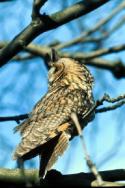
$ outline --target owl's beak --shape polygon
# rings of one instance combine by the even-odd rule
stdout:
[[[56,69],[56,67],[52,67],[49,71],[48,74],[49,82],[52,83],[54,79],[54,73]]]

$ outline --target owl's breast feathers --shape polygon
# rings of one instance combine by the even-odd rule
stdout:
[[[22,136],[22,139],[19,145],[18,145],[14,154],[14,159],[20,158],[27,159],[31,158],[39,154],[42,154],[42,147],[43,149],[47,142],[51,145],[50,141],[57,137],[56,144],[53,149],[53,151],[50,156],[46,165],[46,167],[48,163],[48,169],[51,167],[57,157],[54,157],[63,154],[63,144],[66,149],[69,138],[72,132],[73,124],[70,117],[72,112],[77,113],[80,117],[87,113],[90,109],[94,103],[92,92],[92,84],[93,80],[91,75],[87,68],[77,63],[73,60],[66,58],[62,58],[56,63],[60,66],[55,70],[57,71],[54,75],[50,75],[51,77],[51,83],[49,89],[47,93],[35,106],[28,119],[26,120],[17,128],[20,132]],[[61,64],[63,64],[63,69],[60,68]],[[58,74],[58,68],[60,72]]]

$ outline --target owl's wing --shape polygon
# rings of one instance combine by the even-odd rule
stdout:
[[[46,117],[51,114],[53,113],[49,111],[50,109],[50,108],[47,107],[50,105],[51,102],[51,109],[53,111],[55,110],[53,109],[52,109],[53,107],[52,102],[54,99],[55,98],[60,96],[58,95],[57,97],[57,94],[59,90],[60,92],[60,87],[57,87],[56,89],[48,91],[48,93],[39,100],[34,107],[32,111],[29,115],[29,118],[24,121],[19,125],[17,126],[13,129],[14,133],[19,132],[20,132],[20,133],[22,136],[27,135],[28,135],[28,134],[31,129],[31,122],[32,120],[30,119],[33,119],[39,115],[39,114],[44,117]],[[56,96],[54,97],[53,98],[54,93]],[[30,128],[29,126],[30,124]]]
[[[66,149],[67,148],[70,136],[66,131],[63,131],[59,138],[57,143],[50,158],[46,167],[46,171],[50,170],[53,165],[56,161],[58,157],[59,156],[63,154]]]
[[[71,100],[66,90],[56,92],[53,94],[45,97],[41,102],[39,101],[35,107],[31,115],[27,121],[26,119],[26,127],[22,132],[22,138],[21,142],[17,147],[13,158],[16,159],[20,157],[26,156],[26,155],[34,150],[47,142],[51,139],[55,137],[68,128],[69,124],[68,122],[70,118],[70,115],[72,111],[74,104],[73,100]],[[31,155],[30,159],[32,157],[32,153]]]
[[[66,131],[68,130],[64,131],[58,136],[51,140],[52,141],[45,146],[41,154],[40,165],[40,169],[39,173],[40,177],[43,177],[44,178],[47,172],[47,171],[51,170],[52,167],[56,162],[59,156],[61,156],[67,148],[69,143],[70,135],[68,131]]]

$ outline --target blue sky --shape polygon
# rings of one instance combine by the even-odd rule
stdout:
[[[47,91],[47,70],[41,58],[36,58],[27,62],[15,62],[7,64],[0,69],[0,116],[16,115],[26,113],[31,111],[34,105]],[[91,157],[96,164],[99,170],[113,169],[120,168],[124,168],[125,160],[124,158],[125,154],[124,144],[125,144],[124,136],[125,132],[125,128],[124,113],[125,107],[122,107],[114,111],[100,114],[97,114],[95,120],[88,125],[84,130],[84,133],[88,151]],[[10,40],[30,22],[31,18],[31,1],[17,0],[11,3],[0,3],[0,21],[1,25],[0,36],[0,41],[6,41]],[[100,98],[104,93],[108,93],[111,97],[115,97],[121,94],[125,93],[125,79],[116,80],[110,72],[89,67],[95,79],[95,82],[93,90],[95,99]],[[16,122],[5,122],[0,124],[0,154],[0,167],[12,168],[16,168],[16,162],[11,160],[12,153],[20,138],[19,134],[13,134],[13,129],[16,125]],[[85,171],[89,170],[86,166],[79,138],[77,137],[70,143],[69,148],[65,153],[58,161],[54,167],[64,173],[72,173]],[[55,30],[50,31],[38,37],[33,42],[46,45],[54,40],[66,41],[75,37],[79,34],[79,30],[75,26],[75,20],[69,25],[71,26],[65,25],[60,27]],[[107,6],[107,4],[95,11],[81,18],[85,23],[87,27],[91,27],[90,23],[96,24],[96,22],[104,16],[108,15],[109,11],[113,6],[112,1]],[[111,35],[109,39],[105,41],[104,45],[107,47],[119,44],[123,44],[125,40],[125,24],[118,31]],[[61,6],[57,0],[56,6],[53,6],[52,0],[47,3],[43,9],[46,13],[54,12],[60,9]],[[119,58],[124,61],[125,55],[125,51],[116,54],[105,56],[105,58],[109,58],[114,60]],[[38,167],[38,158],[26,163],[27,168],[32,167]],[[116,22],[125,11],[122,11],[112,22]],[[90,47],[88,43],[83,47],[83,51]],[[69,50],[75,50],[75,47]],[[9,19],[10,15],[12,19]]]

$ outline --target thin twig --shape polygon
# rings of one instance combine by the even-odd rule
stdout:
[[[103,55],[102,52],[103,54],[105,50],[103,48],[100,52],[100,49],[99,51],[91,52],[87,54],[87,58],[89,58],[90,59],[86,59],[84,54],[83,52],[79,53],[75,52],[77,53],[73,54],[65,52],[58,52],[59,56],[62,57],[66,57],[75,58],[75,59],[80,61],[80,62],[85,64],[88,65],[102,69],[104,69],[108,70],[118,79],[125,77],[125,65],[119,60],[113,60],[115,61],[108,60],[101,58],[92,58],[92,56],[94,56],[99,55],[97,56]],[[47,46],[43,46],[34,44],[31,44],[24,48],[24,50],[30,53],[32,55],[27,55],[23,56],[17,55],[12,59],[13,61],[17,60],[18,61],[28,60],[32,58],[36,58],[38,56],[45,58],[47,53],[48,55],[51,51],[51,44]],[[1,48],[3,45],[4,47],[6,43],[2,42],[0,44]],[[116,51],[117,47],[117,45],[115,49],[114,53]],[[121,48],[121,50],[123,50],[125,49],[122,49],[123,45]],[[108,53],[108,49],[107,48],[106,52],[107,50],[107,54]]]
[[[57,45],[56,48],[57,50],[71,46],[82,42],[87,42],[87,36],[95,32],[107,23],[117,14],[123,9],[125,8],[125,2],[122,2],[121,4],[112,11],[111,12],[107,17],[101,20],[93,27],[84,32],[78,37],[70,41]],[[90,41],[90,38],[89,39]]]
[[[111,98],[108,94],[104,94],[104,95],[101,99],[96,101],[92,108],[84,115],[83,119],[87,119],[85,118],[88,117],[91,113],[96,112],[94,113],[105,112],[117,109],[118,108],[125,104],[125,100],[124,100],[125,98],[125,94],[119,96],[115,98]],[[104,100],[105,101],[110,103],[114,103],[117,102],[117,104],[111,106],[105,107],[98,109],[97,108],[102,105],[103,105]],[[121,101],[122,99],[123,101]]]
[[[119,95],[119,96],[115,98],[111,98],[108,94],[104,94],[104,95],[101,100],[98,101],[98,105],[100,102],[100,104],[104,102],[105,101],[109,102],[110,103],[114,103],[119,101],[125,99],[125,94],[121,95]]]
[[[81,1],[61,11],[55,13],[51,15],[46,15],[44,14],[40,15],[40,17],[35,20],[37,21],[32,20],[30,24],[13,39],[10,43],[0,50],[0,66],[2,66],[5,64],[18,53],[24,49],[31,41],[41,34],[52,29],[56,28],[73,20],[94,10],[100,6],[109,1],[107,0],[95,0],[97,1],[92,1],[88,2],[87,0],[87,6],[85,6],[85,2]],[[38,10],[40,10],[39,7]]]
[[[125,100],[118,102],[117,104],[105,107],[101,108],[95,110],[95,113],[100,113],[114,110],[124,105],[125,104]]]
[[[114,110],[120,107],[125,104],[125,94],[119,96],[115,98],[111,98],[108,94],[104,94],[104,95],[101,99],[96,101],[95,104],[90,110],[83,118],[85,118],[90,115],[94,110],[95,112],[96,113],[108,111]],[[25,114],[13,116],[0,117],[0,122],[9,121],[16,121],[18,123],[22,120],[26,119],[27,117],[28,119],[28,114],[29,113]],[[102,105],[103,105],[104,100],[105,101],[111,103],[113,103],[118,102],[114,105],[98,109],[97,108]]]
[[[26,119],[27,117],[28,119],[28,114],[24,114],[20,115],[12,116],[0,117],[0,122],[9,121],[16,121],[18,123],[22,120]]]
[[[97,181],[99,187],[100,186],[103,184],[103,182],[102,178],[97,169],[96,166],[95,166],[90,158],[89,154],[88,153],[84,139],[84,136],[83,136],[81,127],[79,123],[78,118],[76,114],[77,113],[72,113],[71,115],[71,119],[72,119],[76,127],[78,134],[80,137],[81,142],[85,156],[85,159],[90,170],[94,175]]]
[[[80,60],[86,60],[98,57],[104,55],[117,52],[124,51],[125,49],[125,44],[121,44],[123,45],[118,45],[111,47],[107,48],[103,48],[99,50],[97,50],[90,52],[86,53],[80,52],[75,53],[77,54],[71,54],[72,57],[77,59]],[[69,56],[69,54],[66,55]]]

